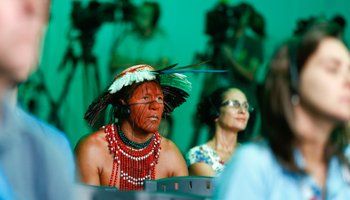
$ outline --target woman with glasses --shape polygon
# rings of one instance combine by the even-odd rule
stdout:
[[[246,96],[241,90],[231,87],[219,88],[211,95],[198,104],[198,109],[197,116],[199,120],[215,130],[215,135],[211,140],[204,144],[190,149],[186,156],[186,162],[189,169],[189,174],[192,176],[212,176],[210,177],[218,176],[224,168],[227,161],[231,158],[234,151],[239,144],[237,141],[237,133],[245,129],[250,115],[249,112],[253,110],[248,104]]]

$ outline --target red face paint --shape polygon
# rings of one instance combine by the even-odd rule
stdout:
[[[129,101],[129,105],[131,110],[131,116],[135,127],[136,127],[146,132],[152,133],[157,131],[160,123],[164,107],[163,94],[159,85],[155,82],[147,82],[137,86],[132,95]]]

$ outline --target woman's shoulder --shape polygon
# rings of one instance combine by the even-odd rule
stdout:
[[[204,144],[198,146],[196,146],[190,149],[187,153],[185,157],[186,162],[189,167],[190,165],[198,162],[202,162],[212,165],[212,161],[209,157],[213,154],[212,150],[213,151],[208,145]]]
[[[192,148],[188,151],[186,155],[188,155],[195,154],[200,152],[203,153],[207,153],[211,151],[213,151],[208,145],[204,143],[204,144],[199,145]]]

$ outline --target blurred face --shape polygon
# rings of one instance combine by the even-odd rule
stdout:
[[[142,6],[138,9],[136,20],[136,24],[140,30],[145,30],[149,28],[152,28],[152,23],[154,12],[152,7],[146,5]]]
[[[15,82],[21,82],[27,79],[33,67],[37,65],[38,55],[43,29],[47,23],[49,12],[49,8],[50,4],[48,0],[0,0],[0,73],[10,81]]]
[[[134,126],[139,129],[149,133],[157,132],[160,123],[164,107],[163,94],[160,87],[158,83],[152,82],[147,82],[137,86],[133,93],[133,94],[129,102],[129,104],[131,111],[131,116],[134,122]]]
[[[226,129],[229,129],[235,131],[241,131],[245,129],[250,115],[248,111],[247,110],[247,105],[249,105],[247,101],[247,99],[243,92],[237,89],[231,89],[224,94],[224,98],[223,99],[222,104],[230,100],[233,102],[226,105],[220,107],[220,113],[219,118],[216,119],[217,125],[218,125]],[[236,106],[241,103],[241,106]]]
[[[342,42],[334,38],[327,38],[322,40],[317,49],[308,59],[300,75],[300,102],[302,106],[319,114],[338,121],[347,121],[350,117],[350,60],[349,51]]]
[[[249,23],[250,17],[251,19],[252,11],[249,9],[247,9],[241,17],[240,20],[239,28],[241,28],[247,26]]]

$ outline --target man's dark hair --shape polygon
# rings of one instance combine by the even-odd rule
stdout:
[[[155,28],[159,19],[160,15],[160,8],[158,4],[159,3],[151,2],[145,2],[144,1],[143,6],[150,6],[152,8],[153,12],[152,23],[151,21],[152,28]]]

